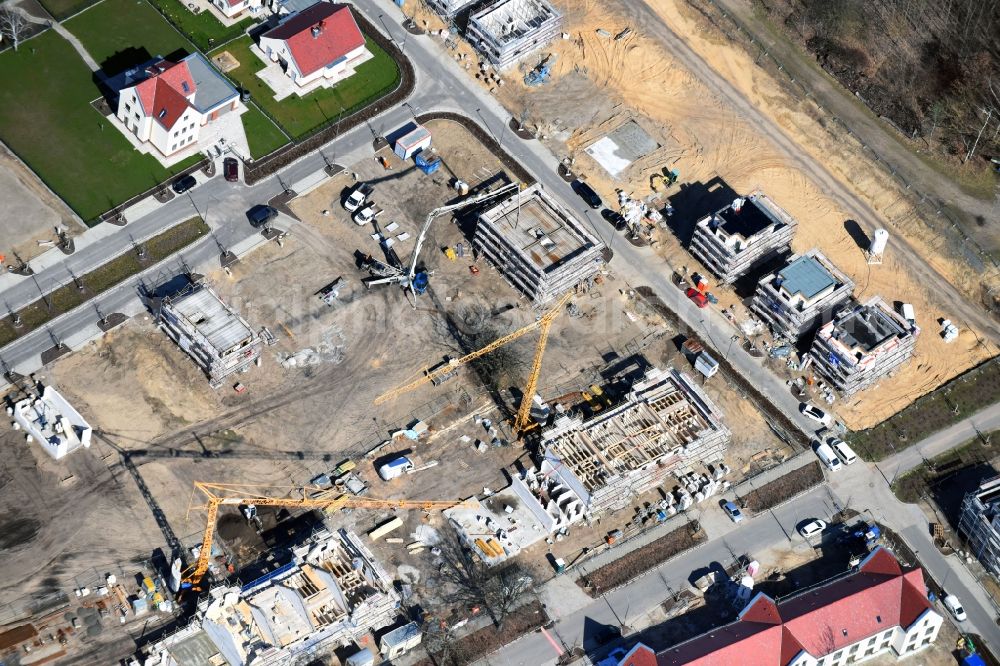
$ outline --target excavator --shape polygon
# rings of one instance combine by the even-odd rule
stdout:
[[[178,596],[191,592],[200,592],[203,579],[209,567],[219,509],[224,506],[245,507],[254,507],[252,514],[256,514],[255,508],[261,506],[271,506],[306,509],[325,509],[329,513],[339,510],[352,508],[377,510],[392,509],[417,509],[427,511],[440,511],[455,507],[475,508],[475,501],[449,500],[413,500],[381,499],[341,494],[332,497],[323,493],[319,486],[301,486],[279,487],[248,484],[227,484],[195,482],[193,487],[207,499],[206,504],[198,506],[190,506],[188,511],[200,508],[206,509],[207,518],[197,562],[181,574]],[[291,492],[302,497],[287,496]],[[276,496],[282,490],[286,496]]]

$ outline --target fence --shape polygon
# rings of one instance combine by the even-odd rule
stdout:
[[[991,266],[996,270],[1000,270],[1000,262],[994,255],[965,233],[955,216],[945,209],[944,204],[925,192],[918,191],[898,170],[892,163],[869,146],[840,118],[820,102],[803,82],[795,78],[777,58],[758,43],[753,34],[714,0],[706,0],[739,34],[749,41],[749,45],[761,49],[754,62],[763,68],[762,59],[772,64],[777,72],[782,74],[793,89],[801,94],[799,101],[808,100],[835,125],[840,127],[866,153],[870,155],[870,159],[892,177],[903,189],[900,199],[907,197],[916,209],[924,212],[919,218],[933,231],[937,231],[931,221],[935,218],[942,219],[951,230],[954,244],[954,233],[962,240],[952,249],[959,254],[975,269],[982,270]],[[696,9],[728,38],[734,41],[740,41],[733,33],[709,14],[697,0],[688,0],[689,4]],[[898,220],[888,220],[891,225],[898,226],[910,220],[903,218]],[[825,123],[821,123],[832,136],[841,139]]]

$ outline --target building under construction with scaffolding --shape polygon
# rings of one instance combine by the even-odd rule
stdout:
[[[765,322],[776,336],[783,336],[793,341],[813,330],[851,297],[854,286],[853,281],[837,268],[816,248],[803,254],[790,257],[784,267],[760,279],[750,309]]]
[[[864,304],[843,310],[839,315],[818,330],[810,351],[816,370],[846,397],[871,386],[909,360],[914,351],[919,328],[907,322],[879,297],[875,296]]]
[[[745,197],[739,197],[723,208],[699,220],[696,224],[690,247],[691,252],[714,274],[725,284],[731,284],[748,272],[755,266],[787,250],[798,222],[762,192],[755,192]]]
[[[226,377],[249,368],[259,358],[263,345],[262,340],[243,318],[229,306],[208,286],[200,283],[190,284],[171,296],[150,299],[150,306],[160,326],[198,365],[206,374],[214,388],[221,386]]]
[[[470,14],[466,32],[467,39],[483,56],[497,68],[506,68],[529,53],[542,47],[550,42],[559,34],[562,23],[562,14],[545,0],[497,0]]]
[[[512,285],[537,304],[545,304],[581,284],[588,283],[603,267],[602,244],[583,224],[541,190],[537,184],[518,192],[488,207],[478,215],[473,240],[473,247],[499,270]]]
[[[587,419],[567,414],[556,417],[553,425],[542,432],[541,449],[545,454],[539,472],[547,480],[549,497],[559,496],[560,512],[565,513],[567,522],[626,507],[637,496],[663,483],[668,476],[678,477],[692,472],[696,466],[722,460],[732,434],[723,423],[721,411],[687,375],[671,368],[665,370],[650,368],[643,378],[634,383],[623,401]]]
[[[145,648],[142,666],[185,666],[197,664],[253,664],[257,666],[283,666],[311,661],[320,651],[364,642],[370,632],[393,624],[398,616],[400,599],[393,585],[393,580],[355,534],[342,529],[335,534],[324,530],[314,535],[312,541],[293,550],[293,561],[241,586],[217,586],[199,601],[195,615],[188,624]]]

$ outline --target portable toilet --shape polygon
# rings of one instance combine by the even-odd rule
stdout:
[[[420,125],[415,125],[414,128],[402,136],[396,139],[394,147],[394,153],[403,160],[409,159],[420,151],[430,147],[432,138],[431,133],[424,127]]]

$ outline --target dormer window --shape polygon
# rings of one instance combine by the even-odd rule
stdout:
[[[166,117],[167,113],[167,112],[166,108],[162,108],[158,114],[158,118],[160,119],[164,119]]]

